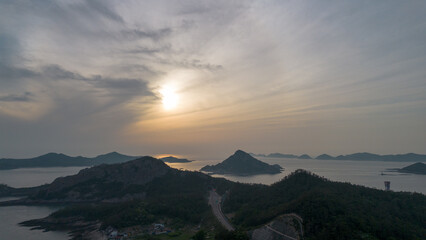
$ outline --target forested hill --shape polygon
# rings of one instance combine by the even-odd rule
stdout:
[[[298,213],[304,220],[306,239],[424,239],[426,232],[426,196],[418,193],[384,191],[345,183],[333,182],[317,176],[302,170],[298,170],[281,181],[270,186],[258,185],[242,185],[234,186],[224,204],[224,212],[235,213],[233,221],[238,226],[250,228],[264,224],[285,213]]]
[[[204,187],[202,194],[208,193],[208,186],[215,186],[214,182],[222,181],[199,172],[187,172],[171,168],[161,160],[147,156],[123,163],[113,164],[105,164],[81,170],[79,173],[71,176],[57,178],[50,184],[46,185],[39,191],[22,200],[16,200],[21,204],[77,203],[82,202],[124,202],[130,200],[147,198],[151,184],[159,179],[176,179],[173,184],[169,182],[167,185],[155,187],[155,191],[161,189],[166,192],[180,191],[195,185],[182,186],[178,185],[179,181],[179,177],[183,179],[191,175],[194,175],[193,179],[198,183],[202,183]]]
[[[110,164],[124,162],[138,158],[139,157],[133,156],[129,156],[125,155],[115,152],[105,154],[101,155],[91,158],[79,156],[75,157],[68,156],[64,154],[56,153],[50,153],[36,157],[32,158],[22,159],[12,159],[4,158],[0,159],[0,170],[4,170],[20,168],[52,167],[59,167],[82,166],[92,166],[102,164]]]

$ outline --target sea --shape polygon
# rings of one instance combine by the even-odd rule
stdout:
[[[272,175],[238,176],[228,175],[211,175],[215,177],[222,177],[234,181],[245,183],[259,183],[268,185],[278,181],[298,169],[304,169],[333,181],[346,182],[384,190],[384,181],[390,181],[390,187],[392,191],[416,192],[426,194],[426,175],[406,174],[389,170],[407,166],[413,163],[405,162],[360,161],[325,160],[305,159],[275,158],[257,157],[258,159],[271,164],[278,164],[284,168],[283,173]],[[37,206],[9,206],[7,207],[0,207],[0,239],[9,239],[18,240],[22,239],[43,240],[64,240],[70,238],[66,232],[45,232],[41,230],[30,230],[32,228],[20,226],[19,223],[27,220],[46,217],[53,212],[59,207]],[[0,170],[0,183],[6,184],[12,187],[27,187],[36,186],[48,183],[59,177],[76,174],[85,167],[53,167],[51,168],[34,168],[7,170]],[[196,160],[189,163],[168,163],[171,167],[184,170],[197,171],[205,165],[215,165],[223,160],[207,159],[205,160]],[[10,198],[0,198],[0,201],[12,200]]]

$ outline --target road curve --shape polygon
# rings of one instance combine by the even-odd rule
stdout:
[[[235,230],[228,220],[224,215],[221,209],[221,196],[216,193],[216,191],[212,190],[211,190],[209,194],[209,205],[213,206],[212,207],[212,210],[214,214],[221,224],[229,231],[233,231]]]
[[[268,229],[280,235],[285,239],[295,240],[299,240],[297,239],[292,237],[278,231],[274,229],[268,225],[265,225],[267,229]]]

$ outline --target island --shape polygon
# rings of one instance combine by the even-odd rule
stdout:
[[[413,164],[397,170],[399,172],[405,173],[420,174],[426,175],[426,164],[425,164],[421,162],[418,162]]]
[[[129,156],[121,154],[117,152],[110,152],[110,153],[99,155],[92,158],[80,156],[73,157],[60,153],[48,153],[34,158],[18,159],[4,158],[0,159],[0,170],[6,170],[22,168],[29,168],[52,167],[91,166],[103,164],[111,164],[124,162],[140,158],[136,156]]]
[[[208,165],[202,168],[201,167],[201,171],[219,174],[223,174],[242,175],[247,176],[247,175],[270,174],[277,174],[282,172],[283,168],[277,164],[273,165],[268,164],[259,160],[255,158],[249,154],[241,150],[237,150],[234,154],[222,162],[216,165]]]
[[[351,154],[344,155],[332,156],[328,154],[321,154],[314,159],[322,160],[340,160],[363,161],[380,161],[401,162],[426,162],[426,155],[424,154],[409,153],[401,154],[397,154],[391,155],[393,154],[382,155],[365,152],[360,152]],[[303,154],[299,156],[292,154],[279,153],[261,154],[250,153],[251,156],[258,157],[281,158],[306,159],[313,159],[312,157],[307,154]]]
[[[167,156],[169,157],[164,157],[159,159],[161,160],[168,163],[186,163],[191,162],[190,160],[182,158],[178,158],[171,156]]]
[[[320,155],[315,159],[324,160],[346,160],[367,161],[380,161],[403,162],[415,162],[419,161],[421,162],[426,161],[426,155],[411,153],[391,155],[384,155],[374,154],[366,152],[361,152],[363,153],[356,153],[345,155],[340,155],[336,157],[331,156],[327,154],[324,154]]]
[[[298,156],[291,154],[274,153],[273,153],[269,154],[268,153],[267,157],[274,158],[297,158]]]
[[[335,158],[327,154],[322,154],[318,156],[317,155],[316,159],[323,160],[334,160]]]

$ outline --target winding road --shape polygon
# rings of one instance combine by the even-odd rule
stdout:
[[[209,193],[209,205],[211,205],[213,213],[222,225],[229,231],[234,231],[235,229],[223,213],[221,209],[221,202],[222,198],[216,191],[212,190]],[[295,238],[287,235],[279,231],[278,231],[270,226],[271,222],[265,225],[267,229],[283,237],[283,239],[288,240],[296,240],[299,238]],[[291,217],[294,219],[296,219],[300,226],[300,230],[302,238],[303,238],[303,219],[298,215],[294,213],[289,213],[291,214],[285,214],[280,216],[282,217],[284,216]]]
[[[216,191],[212,190],[210,191],[209,200],[209,205],[213,206],[212,207],[212,210],[214,214],[221,224],[229,231],[233,231],[235,230],[233,226],[231,225],[229,221],[224,215],[221,209],[221,197]]]

